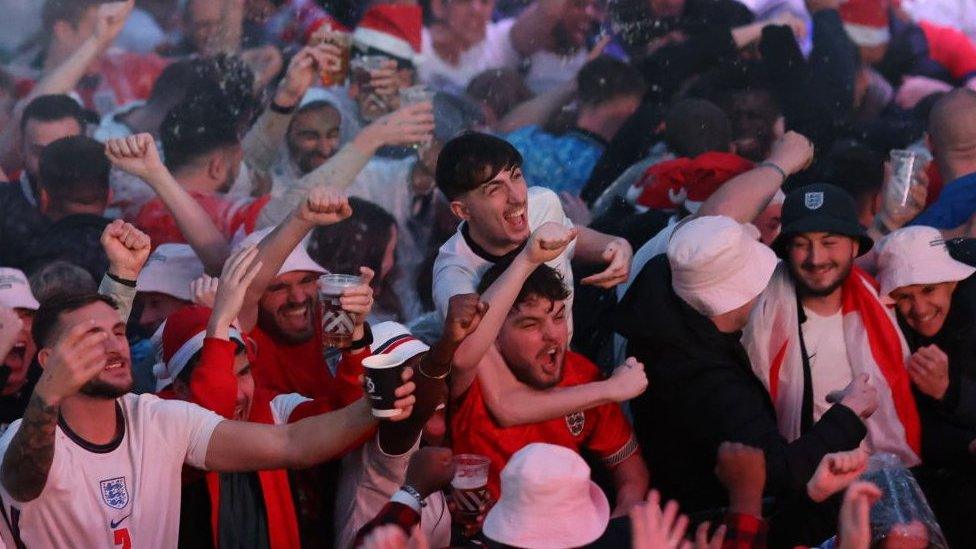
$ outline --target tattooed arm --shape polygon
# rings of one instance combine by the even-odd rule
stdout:
[[[105,366],[105,352],[103,344],[107,336],[106,332],[96,329],[93,320],[79,322],[63,333],[53,348],[45,347],[38,352],[38,359],[44,371],[36,386],[18,431],[13,437],[4,455],[0,471],[0,481],[12,498],[21,503],[28,502],[39,497],[45,486],[54,456],[55,431],[60,405],[63,400],[78,393],[82,386],[97,375]]]
[[[45,486],[54,455],[54,437],[58,414],[58,406],[48,404],[35,392],[31,398],[19,429],[13,438],[0,466],[0,480],[13,499],[19,502],[27,502],[37,498]]]

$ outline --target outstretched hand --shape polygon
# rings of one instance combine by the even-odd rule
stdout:
[[[249,287],[261,269],[262,263],[258,258],[258,247],[250,246],[240,250],[227,259],[218,283],[213,312],[211,318],[211,337],[226,339],[228,334],[220,332],[227,329],[235,320],[239,314]]]
[[[98,7],[93,37],[95,38],[102,49],[109,47],[120,34],[129,16],[132,12],[135,6],[135,0],[127,0],[102,3]]]
[[[656,490],[652,490],[649,494],[645,503],[634,506],[629,513],[632,527],[632,541],[631,548],[636,549],[691,549],[691,544],[684,538],[689,522],[687,517],[679,514],[677,502],[669,501],[662,510],[660,503],[660,495]]]
[[[603,252],[602,256],[607,262],[607,268],[601,272],[580,280],[581,284],[590,285],[606,289],[612,288],[626,281],[630,274],[630,270],[633,257],[633,249],[625,239],[619,238],[608,243]]]
[[[853,482],[866,470],[868,463],[868,453],[859,448],[852,451],[827,454],[822,459],[816,471],[807,484],[808,496],[815,502],[822,502],[834,494],[846,488]]]
[[[150,254],[150,237],[131,224],[120,220],[115,220],[104,228],[101,238],[101,245],[109,260],[109,273],[119,278],[127,280],[136,280]]]

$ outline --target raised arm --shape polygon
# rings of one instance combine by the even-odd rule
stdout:
[[[531,235],[527,244],[498,279],[482,294],[481,299],[490,305],[480,322],[476,330],[462,342],[454,356],[455,371],[451,383],[451,392],[454,397],[463,394],[473,381],[477,371],[477,366],[495,340],[526,279],[541,264],[558,257],[576,237],[577,231],[553,222],[547,222]]]
[[[340,62],[340,50],[335,46],[328,43],[317,46],[304,48],[292,57],[284,79],[278,87],[272,101],[272,107],[265,110],[241,141],[245,161],[252,170],[265,173],[269,172],[278,158],[281,143],[286,139],[287,130],[292,118],[292,111],[298,106],[305,94],[325,68]]]
[[[787,133],[774,144],[768,160],[758,165],[753,169],[733,178],[722,185],[704,202],[696,215],[703,216],[721,215],[732,218],[741,223],[751,223],[765,208],[787,177],[805,169],[813,159],[814,150],[811,142],[803,135],[792,131]]]
[[[577,411],[586,410],[606,404],[625,402],[643,393],[649,383],[642,364],[632,357],[616,368],[609,379],[568,387],[556,387],[542,391],[534,389],[518,381],[507,366],[496,347],[491,346],[478,368],[478,376],[487,407],[500,426],[507,427],[541,422],[562,417]]]
[[[77,394],[86,383],[98,375],[104,367],[106,358],[103,343],[108,335],[103,331],[92,332],[93,322],[80,322],[66,332],[52,348],[41,349],[38,356],[44,371],[34,390],[17,432],[13,437],[4,455],[0,471],[0,481],[13,499],[24,504],[39,497],[45,486],[53,462],[55,447],[55,434],[60,406],[64,399]]]
[[[320,187],[312,189],[288,218],[261,241],[258,246],[258,259],[261,263],[261,268],[246,294],[239,316],[241,327],[246,333],[257,324],[258,303],[266,288],[277,275],[284,262],[295,248],[316,225],[331,225],[352,216],[352,210],[345,195],[340,192]]]
[[[566,7],[567,0],[536,0],[519,14],[510,31],[510,39],[513,47],[523,57],[527,57],[538,51],[545,49],[551,49],[554,45],[553,30],[559,22]]]
[[[596,286],[602,288],[612,288],[628,279],[633,255],[632,247],[626,239],[605,234],[586,227],[580,227],[574,255],[574,259],[591,264],[604,264],[608,267],[603,271],[581,280],[581,284]]]
[[[222,266],[229,253],[229,244],[208,214],[174,178],[160,160],[154,139],[150,134],[144,133],[122,139],[109,140],[106,144],[106,154],[115,167],[142,179],[154,190],[173,216],[181,233],[199,257],[208,272],[214,274],[219,273]]]
[[[101,245],[109,260],[109,269],[99,288],[99,292],[114,299],[123,322],[128,322],[136,292],[136,283],[138,276],[149,257],[150,249],[150,237],[132,225],[121,220],[116,220],[106,226],[101,238]]]
[[[348,188],[379,148],[388,145],[401,145],[429,140],[434,128],[433,106],[429,103],[418,103],[400,109],[379,119],[361,130],[354,139],[339,150],[333,157],[288,188],[282,197],[273,199],[263,208],[257,223],[260,228],[277,225],[287,218],[288,214],[304,200],[309,190],[318,187],[328,187],[340,190]]]
[[[499,122],[497,130],[501,134],[509,133],[524,127],[532,125],[542,125],[552,115],[571,101],[576,93],[576,81],[573,79],[549,91],[538,95],[532,99],[520,104],[514,108]]]

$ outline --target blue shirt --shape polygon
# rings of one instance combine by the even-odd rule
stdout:
[[[923,225],[941,229],[950,229],[958,227],[969,220],[976,211],[976,172],[958,178],[947,185],[943,188],[937,200],[925,210],[913,221],[911,225]]]
[[[546,187],[556,192],[568,192],[577,196],[589,178],[596,163],[603,153],[607,143],[600,137],[583,129],[573,129],[562,135],[553,135],[545,132],[538,126],[533,125],[522,128],[509,134],[506,138],[521,154],[524,160],[522,170],[525,178],[529,185]]]

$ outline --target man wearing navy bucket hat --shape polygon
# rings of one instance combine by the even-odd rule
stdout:
[[[920,424],[905,365],[909,350],[892,313],[880,301],[875,280],[855,265],[855,259],[872,249],[873,241],[858,223],[854,199],[841,188],[828,184],[815,184],[798,188],[787,196],[782,213],[783,232],[771,246],[782,260],[754,310],[742,337],[756,375],[765,383],[776,408],[780,432],[792,441],[808,430],[832,405],[849,392],[877,392],[877,410],[866,410],[861,415],[868,429],[867,443],[872,450],[895,453],[907,467],[919,464]]]

